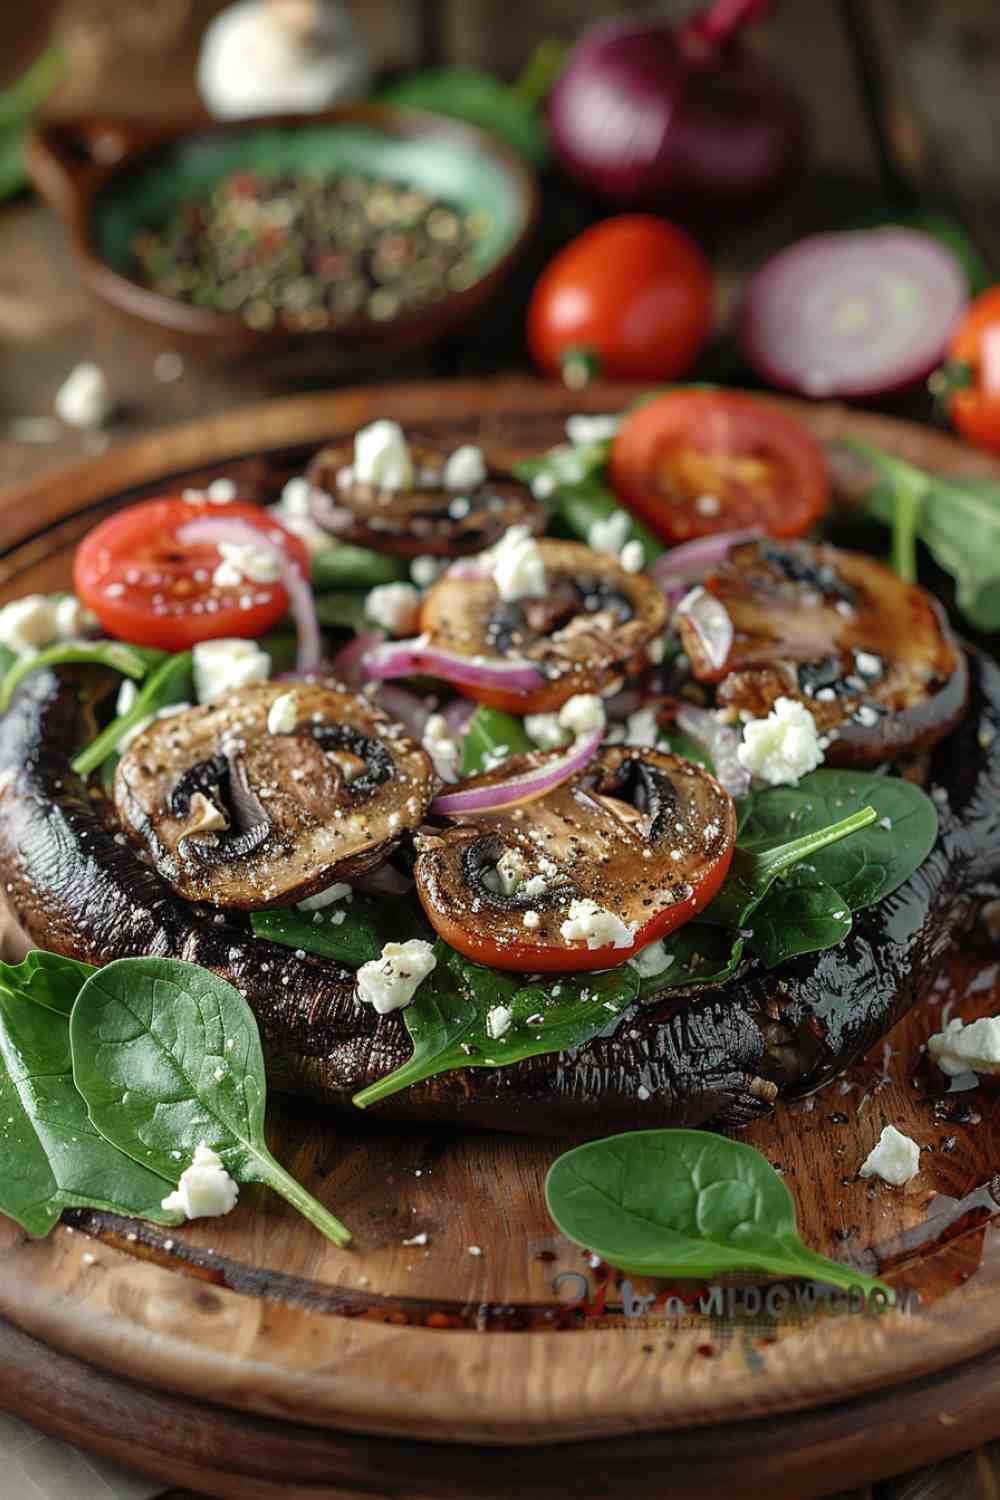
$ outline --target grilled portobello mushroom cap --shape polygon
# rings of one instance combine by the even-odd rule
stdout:
[[[940,790],[940,834],[928,860],[893,896],[856,916],[852,933],[839,947],[793,961],[769,973],[750,960],[736,978],[722,986],[670,992],[623,1015],[616,1033],[568,1054],[538,1057],[502,1070],[469,1070],[434,1078],[377,1106],[389,1115],[540,1133],[599,1133],[645,1125],[741,1124],[767,1112],[778,1098],[805,1094],[833,1077],[872,1045],[928,990],[955,940],[970,929],[983,902],[997,898],[1000,875],[1000,667],[976,652],[971,652],[969,709],[961,724],[920,763],[921,780]],[[128,955],[154,954],[187,959],[222,974],[244,994],[259,1020],[273,1086],[339,1105],[409,1057],[410,1043],[399,1013],[379,1017],[355,1003],[353,975],[343,967],[254,938],[243,914],[215,914],[179,899],[161,875],[122,837],[109,802],[71,772],[70,758],[93,732],[92,709],[78,675],[38,671],[26,680],[0,727],[0,874],[12,909],[35,944],[97,964]]]

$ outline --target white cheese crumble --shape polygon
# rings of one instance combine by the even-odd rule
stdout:
[[[540,926],[541,918],[539,912],[530,908],[524,914],[522,920],[523,926],[530,930],[535,930]]]
[[[641,978],[653,978],[665,972],[674,962],[674,956],[666,953],[664,942],[660,940],[650,944],[626,960],[638,973]]]
[[[993,1074],[1000,1072],[1000,1016],[980,1018],[966,1025],[958,1016],[950,1020],[943,1031],[931,1036],[927,1043],[929,1055],[943,1073],[952,1078],[968,1072]]]
[[[258,582],[274,582],[280,577],[280,568],[274,549],[249,543],[240,543],[222,540],[216,544],[222,559],[213,572],[212,581],[218,587],[236,587],[246,580]]]
[[[350,885],[342,882],[337,882],[311,896],[305,898],[298,903],[298,910],[305,912],[318,912],[330,905],[343,900],[349,900],[353,893]]]
[[[606,712],[604,702],[600,696],[593,694],[578,694],[571,697],[560,709],[558,715],[558,722],[561,728],[575,735],[584,735],[595,730],[603,730],[606,723]]]
[[[454,450],[449,456],[445,464],[442,477],[442,482],[445,489],[456,491],[473,490],[483,484],[487,477],[487,469],[482,451],[477,445],[465,444]]]
[[[625,572],[632,574],[640,572],[645,564],[645,550],[642,542],[637,539],[633,539],[626,542],[622,548],[619,559],[620,565]]]
[[[38,594],[32,594],[13,601],[0,609],[0,643],[19,655],[29,654],[62,640],[72,639],[96,625],[96,617],[83,607],[74,596],[55,597]]]
[[[611,512],[607,517],[593,522],[587,533],[587,543],[592,550],[618,557],[627,542],[631,525],[630,517],[625,511],[618,509]]]
[[[375,421],[357,432],[354,442],[353,478],[355,483],[369,485],[377,489],[394,491],[410,489],[415,481],[411,454],[402,428],[397,422],[383,419]]]
[[[526,873],[526,867],[523,856],[517,849],[507,849],[500,857],[495,868],[496,891],[506,896],[513,895],[518,891]]]
[[[420,939],[412,939],[404,943],[390,942],[385,945],[379,958],[362,965],[357,972],[357,991],[359,999],[373,1006],[377,1014],[385,1014],[408,1005],[412,1000],[419,985],[436,967],[437,960],[430,943]]]
[[[413,582],[419,588],[424,589],[428,588],[436,581],[444,566],[441,560],[432,556],[418,556],[411,561],[410,568],[410,575]]]
[[[869,1154],[860,1168],[859,1175],[863,1177],[877,1176],[891,1185],[904,1187],[919,1171],[919,1145],[892,1125],[887,1125],[883,1130],[876,1145]]]
[[[637,710],[626,719],[625,741],[626,744],[648,747],[656,747],[659,734],[659,725],[656,710],[651,707]]]
[[[430,757],[436,773],[443,781],[450,782],[456,780],[458,776],[461,757],[461,746],[454,738],[447,720],[440,714],[431,714],[425,724],[421,743],[423,748]]]
[[[613,414],[574,414],[567,418],[565,428],[568,439],[575,446],[583,446],[608,441],[616,435],[621,422],[621,416]]]
[[[411,584],[402,581],[374,586],[365,598],[365,612],[369,619],[395,636],[405,636],[413,634],[417,627],[420,598],[418,590]]]
[[[272,735],[285,735],[293,732],[298,722],[298,713],[295,693],[290,691],[282,694],[274,700],[268,712],[267,723],[268,733]]]
[[[55,605],[55,622],[57,638],[61,640],[74,639],[96,629],[99,623],[96,615],[84,606],[75,595],[66,595],[57,599]]]
[[[92,362],[82,362],[74,368],[56,394],[54,408],[57,415],[66,425],[80,429],[96,429],[105,425],[115,407],[106,378],[99,366]]]
[[[815,721],[807,709],[796,700],[780,696],[766,719],[750,721],[744,725],[743,742],[737,747],[737,756],[741,765],[755,777],[769,785],[793,784],[820,765],[824,759]]]
[[[484,558],[491,570],[500,598],[506,602],[516,602],[526,598],[536,598],[545,596],[547,585],[543,557],[536,540],[525,525],[511,526],[498,543]]]
[[[130,679],[124,679],[119,689],[116,700],[116,716],[122,716],[130,712],[134,706],[138,695],[138,689],[135,682]]]
[[[255,642],[238,638],[224,638],[198,643],[193,648],[193,675],[198,703],[205,703],[254,682],[267,681],[270,675],[270,658]]]
[[[162,1206],[165,1211],[183,1214],[186,1220],[227,1214],[235,1207],[238,1197],[238,1185],[225,1168],[220,1157],[202,1141],[196,1148],[192,1162],[182,1173],[176,1190],[162,1199]]]
[[[630,947],[635,938],[635,927],[622,921],[616,914],[588,898],[571,901],[568,912],[568,919],[561,924],[560,933],[567,942],[585,940],[589,950],[612,945],[616,948]]]
[[[486,1028],[488,1036],[493,1040],[500,1040],[509,1030],[513,1020],[513,1010],[508,1007],[499,1005],[488,1010],[486,1018]]]
[[[526,732],[535,745],[543,749],[559,748],[569,742],[570,734],[560,723],[559,713],[548,712],[525,716],[524,723]]]

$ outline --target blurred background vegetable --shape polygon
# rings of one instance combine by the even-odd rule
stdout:
[[[7,199],[25,186],[27,179],[23,150],[24,138],[36,114],[56,83],[63,66],[61,54],[57,48],[49,46],[13,84],[0,94],[0,201]]]
[[[254,115],[316,112],[363,96],[371,77],[368,50],[341,0],[238,0],[215,18],[205,33],[198,62],[198,85],[205,105],[216,118],[227,119]]]
[[[1000,453],[1000,286],[994,286],[977,297],[969,307],[955,330],[949,343],[947,360],[931,379],[931,391],[941,402],[955,427],[963,437],[981,447]]]

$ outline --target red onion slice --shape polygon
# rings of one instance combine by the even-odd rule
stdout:
[[[430,704],[406,689],[392,684],[382,684],[376,692],[375,701],[383,710],[405,727],[411,736],[420,742],[428,719],[432,711]]]
[[[679,708],[675,717],[678,727],[700,746],[711,760],[716,778],[722,787],[733,797],[742,795],[748,791],[750,784],[750,774],[739,762],[737,751],[742,736],[734,726],[721,723],[715,711],[684,703]]]
[[[283,535],[277,527],[265,533],[248,522],[220,515],[198,518],[181,528],[177,536],[182,545],[188,544],[229,542],[271,552],[278,568],[280,581],[287,594],[298,637],[297,668],[299,672],[317,671],[321,660],[321,636],[310,583],[303,575],[283,544]]]
[[[872,398],[898,391],[925,378],[943,359],[952,331],[967,301],[967,280],[955,255],[931,236],[905,227],[813,235],[772,256],[749,281],[739,315],[739,338],[746,358],[765,382],[815,398]]]
[[[448,725],[453,737],[461,739],[466,733],[478,706],[475,701],[462,697],[456,697],[444,706],[441,710],[442,716]]]
[[[542,765],[513,776],[510,780],[451,791],[436,798],[431,804],[430,812],[436,815],[449,816],[497,810],[548,792],[585,767],[601,745],[604,730],[596,729],[578,738],[567,753]]]
[[[472,688],[476,687],[528,692],[544,685],[546,679],[531,663],[523,661],[507,661],[464,657],[430,645],[429,638],[419,637],[410,640],[385,642],[368,650],[363,658],[363,669],[367,679],[388,680],[393,678],[425,674]]]
[[[707,573],[724,561],[731,548],[757,539],[766,534],[762,527],[752,527],[739,530],[732,530],[701,537],[673,548],[657,559],[649,570],[651,576],[672,603],[676,603],[691,584],[700,581]]]
[[[343,646],[335,655],[332,662],[333,672],[337,679],[354,690],[359,690],[364,685],[366,678],[363,668],[363,660],[369,649],[382,644],[384,637],[376,632],[360,633]]]
[[[699,585],[692,589],[679,603],[676,612],[690,622],[696,633],[711,667],[716,670],[722,669],[730,653],[734,637],[734,629],[731,618],[721,601]]]

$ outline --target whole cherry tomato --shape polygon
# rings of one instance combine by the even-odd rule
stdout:
[[[634,214],[609,219],[585,231],[554,257],[537,282],[528,309],[527,336],[533,358],[544,371],[578,388],[596,373],[621,380],[655,381],[679,378],[692,366],[711,329],[714,291],[711,270],[699,249],[681,229],[652,215]]]
[[[968,307],[950,343],[948,362],[931,380],[931,389],[945,400],[952,423],[967,440],[984,448],[1000,453],[1000,285],[981,293]]]

